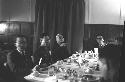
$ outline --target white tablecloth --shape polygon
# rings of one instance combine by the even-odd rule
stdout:
[[[37,77],[33,75],[33,73],[30,74],[30,75],[24,77],[27,80],[32,82],[57,82],[57,80],[58,80],[58,82],[72,82],[70,80],[62,80],[62,79],[57,79],[57,77],[56,76],[48,76],[48,74],[45,75],[45,74],[40,74],[43,75],[43,77],[41,76],[41,77]],[[91,75],[95,76],[95,77],[98,77],[101,78],[101,77],[105,77],[105,73],[108,70],[106,69],[107,67],[106,67],[106,64],[104,64],[103,62],[99,61],[99,63],[101,67],[100,68],[102,69],[100,71],[95,71],[95,73],[92,74],[90,74]],[[83,69],[79,68],[79,66],[76,64],[73,63],[72,64],[68,64],[66,65],[66,64],[63,64],[62,66],[66,68],[72,68],[72,69],[75,69],[78,70],[78,69],[82,71]],[[85,76],[86,74],[84,74]],[[61,65],[60,65],[61,66]],[[89,75],[89,74],[88,74]],[[91,81],[90,82],[91,82]]]
[[[52,76],[42,77],[44,78],[40,77],[33,76],[32,72],[30,75],[23,77],[27,80],[33,82],[56,82],[57,81],[56,76]]]
[[[70,80],[68,80],[56,79],[56,76],[49,76],[45,78],[37,77],[36,77],[31,74],[29,75],[24,77],[25,79],[32,82],[70,82]],[[58,80],[59,81],[57,81],[57,80]]]

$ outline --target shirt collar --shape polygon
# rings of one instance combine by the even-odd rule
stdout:
[[[22,51],[17,48],[16,50],[20,53],[22,54],[24,52],[25,54],[25,50],[22,50]]]

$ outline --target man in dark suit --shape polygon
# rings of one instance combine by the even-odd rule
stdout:
[[[64,43],[64,39],[62,35],[61,34],[57,34],[56,37],[56,43],[55,44],[52,52],[53,56],[53,61],[55,62],[59,60],[62,60],[69,57],[70,56],[69,52],[67,48],[67,43]]]
[[[49,38],[48,34],[44,33],[40,36],[40,45],[38,49],[36,51],[34,55],[34,61],[35,65],[38,65],[38,63],[41,67],[42,65],[45,66],[43,65],[47,66],[51,64],[52,63],[51,59],[51,55],[50,44],[50,36]]]
[[[27,41],[25,36],[21,35],[19,35],[18,37],[17,35],[15,46],[16,46],[16,50],[14,50],[7,55],[7,65],[9,68],[11,75],[10,76],[11,80],[13,77],[13,81],[16,81],[23,80],[23,77],[29,74],[31,71],[33,65],[31,57],[31,53],[27,50]]]
[[[108,76],[111,81],[112,82],[119,82],[117,81],[119,77],[120,60],[120,57],[122,53],[122,50],[116,45],[112,44],[108,44],[108,45],[104,47],[102,54],[104,54],[103,58],[105,58],[107,62],[108,72],[107,76]]]

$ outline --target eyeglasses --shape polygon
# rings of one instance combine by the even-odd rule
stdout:
[[[50,39],[46,39],[40,38],[40,42],[50,42]]]

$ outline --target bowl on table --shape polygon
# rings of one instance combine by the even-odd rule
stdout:
[[[99,82],[101,80],[99,79],[101,78],[90,75],[85,75],[82,77],[82,81],[85,82]]]

